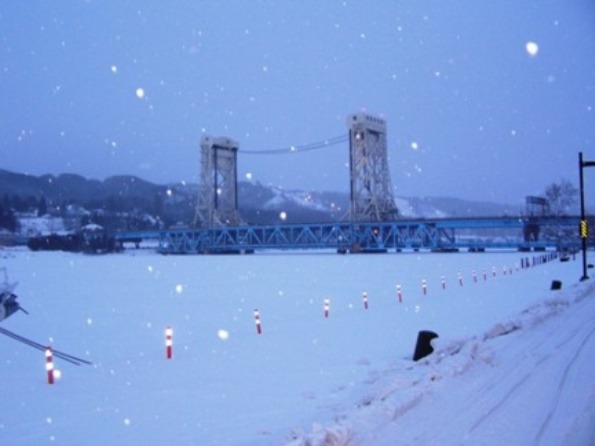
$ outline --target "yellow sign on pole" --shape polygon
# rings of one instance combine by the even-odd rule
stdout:
[[[585,239],[588,238],[589,229],[588,226],[588,222],[585,218],[585,220],[581,220],[580,225],[580,232],[581,238]]]

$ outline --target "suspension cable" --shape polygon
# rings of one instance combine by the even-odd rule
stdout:
[[[268,150],[237,150],[242,153],[249,155],[271,155],[292,154],[308,151],[321,149],[337,145],[345,142],[349,139],[348,135],[341,135],[316,142],[297,146],[293,146],[283,148]]]

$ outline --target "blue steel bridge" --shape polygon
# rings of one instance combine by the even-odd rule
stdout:
[[[249,253],[266,250],[332,249],[342,253],[351,252],[385,252],[391,250],[425,250],[448,251],[465,249],[478,251],[495,248],[513,248],[523,250],[543,250],[549,248],[569,250],[580,247],[579,217],[549,217],[549,203],[543,197],[527,197],[526,217],[443,219],[400,219],[395,203],[388,165],[386,126],[384,119],[364,113],[357,113],[347,116],[348,135],[327,140],[318,144],[294,147],[273,153],[296,153],[348,141],[350,206],[348,221],[329,223],[258,225],[245,224],[239,212],[237,189],[237,157],[240,143],[230,138],[204,135],[201,141],[201,169],[193,228],[164,230],[157,232],[120,232],[114,236],[121,242],[139,242],[146,239],[157,239],[159,252],[167,254]]]
[[[410,250],[455,251],[459,250],[480,251],[488,249],[517,249],[523,251],[538,251],[547,249],[574,250],[580,248],[579,224],[580,218],[576,216],[563,217],[524,217],[396,220],[389,222],[352,222],[262,225],[244,225],[164,230],[152,232],[117,232],[115,238],[122,243],[139,243],[143,240],[158,240],[158,251],[163,254],[202,254],[247,253],[270,250],[335,250],[340,253],[379,252]],[[592,235],[589,244],[593,245]]]

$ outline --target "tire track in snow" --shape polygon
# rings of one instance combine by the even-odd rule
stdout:
[[[557,343],[553,349],[545,348],[550,353],[543,355],[532,364],[530,366],[530,370],[512,385],[499,401],[488,410],[484,412],[480,418],[475,421],[468,431],[469,434],[473,433],[485,421],[489,419],[507,403],[510,397],[516,395],[518,390],[523,388],[536,371],[539,372],[540,366],[545,362],[552,358],[551,350],[559,351],[582,333],[585,331],[579,328],[575,328],[564,334],[564,338]],[[554,414],[563,390],[567,375],[572,365],[580,354],[580,350],[587,344],[590,338],[595,332],[595,327],[586,336],[581,342],[578,349],[568,363],[564,371],[555,396],[554,408],[549,411],[538,433],[535,438],[535,444],[539,444],[541,438]],[[551,332],[533,343],[529,350],[531,354],[527,356],[522,360],[514,363],[514,365],[509,371],[509,376],[515,376],[514,370],[526,368],[524,363],[531,358],[536,358],[539,354],[539,350],[556,336],[556,332]],[[522,324],[521,330],[528,328],[533,328],[531,322],[536,322],[540,325],[543,321],[539,316],[535,321],[527,320],[528,325]],[[484,387],[484,391],[490,391],[497,387],[499,383],[492,383]],[[507,382],[505,380],[502,384],[506,386]]]
[[[533,374],[536,369],[546,360],[547,360],[549,356],[544,356],[537,361],[534,365],[533,369],[527,373],[519,380],[513,385],[499,402],[493,406],[480,417],[471,427],[468,432],[470,434],[479,427],[485,420],[489,418],[505,404],[508,400],[510,396],[516,394],[516,391],[524,385]]]
[[[595,327],[589,331],[580,344],[572,357],[565,367],[562,377],[557,389],[552,409],[548,411],[548,413],[539,430],[535,438],[534,444],[540,444],[544,434],[547,430],[551,421],[558,409],[560,400],[562,393],[565,388],[570,371],[586,345],[595,332]]]

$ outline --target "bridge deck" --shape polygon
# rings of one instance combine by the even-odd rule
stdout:
[[[504,217],[506,218],[446,219],[429,220],[421,219],[375,223],[357,223],[349,222],[310,224],[264,225],[162,230],[157,232],[119,232],[114,236],[122,242],[152,239],[159,241],[159,253],[171,254],[246,252],[275,249],[289,250],[312,249],[334,249],[347,252],[413,249],[450,250],[463,249],[478,250],[496,248],[511,248],[527,250],[537,250],[552,247],[567,249],[577,248],[580,244],[578,229],[579,217],[550,217],[535,219]],[[532,240],[527,240],[524,232],[529,226],[540,235]]]

